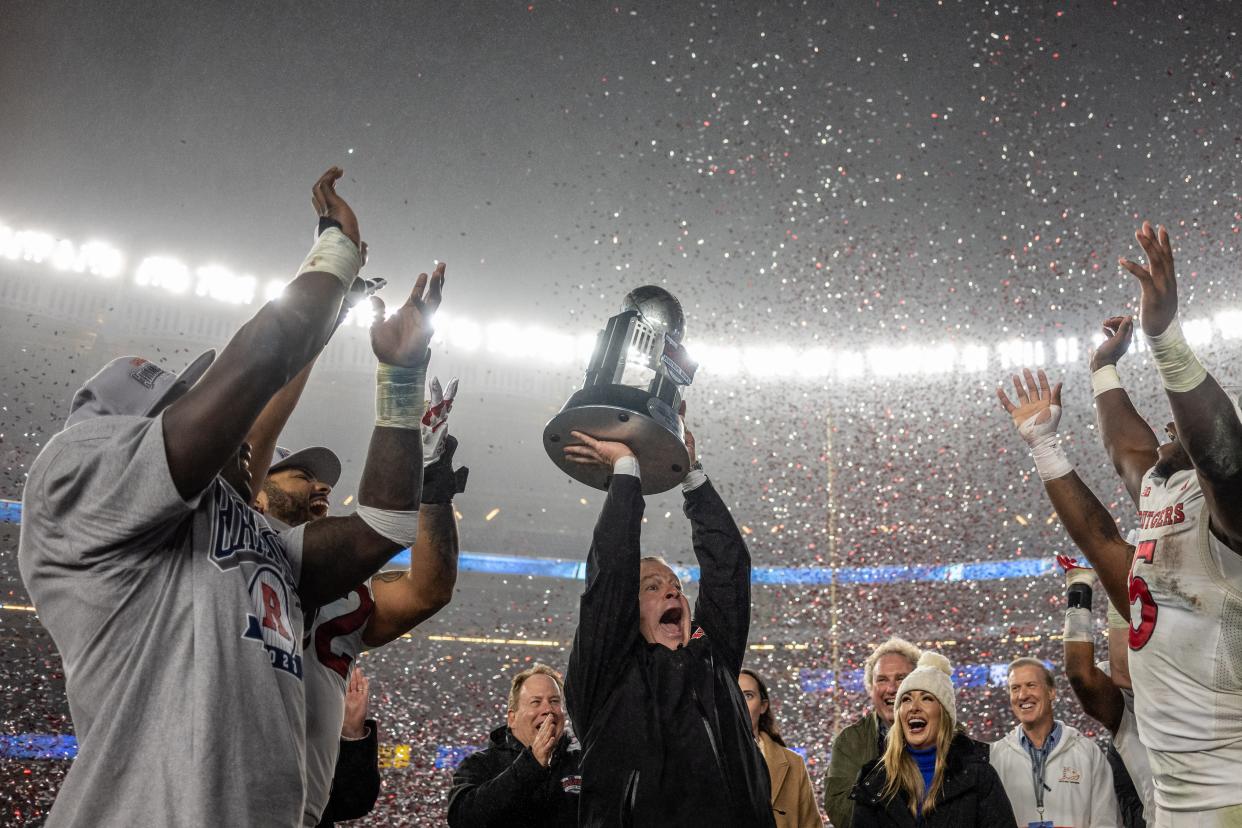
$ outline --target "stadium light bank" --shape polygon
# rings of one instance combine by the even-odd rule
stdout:
[[[1050,345],[1041,340],[1016,338],[993,343],[928,343],[836,349],[775,344],[736,346],[693,341],[688,347],[708,373],[726,378],[742,374],[813,382],[976,373],[1027,366],[1078,364],[1085,355],[1084,341],[1072,336],[1056,338]],[[92,276],[107,282],[127,277],[134,285],[226,304],[245,306],[279,297],[286,281],[279,279],[261,279],[214,262],[195,267],[168,256],[148,256],[128,271],[124,252],[98,239],[79,243],[40,230],[18,229],[0,223],[0,259],[38,264],[59,271]],[[499,358],[575,369],[585,364],[594,348],[595,331],[569,333],[542,325],[503,320],[483,321],[442,311],[437,314],[437,342],[464,353],[482,352]],[[1242,338],[1242,310],[1225,310],[1210,318],[1193,318],[1182,322],[1188,339],[1192,345]],[[370,323],[369,306],[363,305],[351,313],[344,324],[366,329]],[[1104,338],[1098,331],[1089,338],[1097,346]],[[1144,343],[1137,337],[1133,350],[1144,351]]]

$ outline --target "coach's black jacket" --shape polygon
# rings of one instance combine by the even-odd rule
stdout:
[[[465,758],[454,773],[448,808],[448,825],[452,828],[575,828],[577,824],[580,779],[579,770],[580,750],[565,733],[553,752],[548,768],[543,767],[529,749],[518,741],[506,725],[491,732],[488,747]]]
[[[750,614],[750,558],[744,541],[722,500],[708,481],[685,495],[685,513],[692,523],[694,548],[701,570],[690,644],[676,650],[645,642],[639,631],[640,528],[644,505],[640,481],[631,475],[614,474],[587,560],[587,578],[565,686],[569,715],[583,746],[580,826],[766,828],[773,827],[767,767],[751,735],[749,716],[737,682],[747,642]]]

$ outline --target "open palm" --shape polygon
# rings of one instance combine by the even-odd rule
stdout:
[[[1020,428],[1033,417],[1035,425],[1041,425],[1051,421],[1060,414],[1062,383],[1058,382],[1055,386],[1050,386],[1046,373],[1041,368],[1038,372],[1038,381],[1029,369],[1023,369],[1023,378],[1013,374],[1012,379],[1018,403],[1011,401],[1002,387],[996,390],[1002,406],[1011,416],[1015,426]]]
[[[403,367],[416,367],[425,363],[431,338],[433,334],[432,316],[441,302],[446,264],[440,263],[431,276],[420,274],[408,300],[390,317],[385,317],[384,302],[376,296],[370,297],[377,317],[371,328],[372,351],[382,363]]]

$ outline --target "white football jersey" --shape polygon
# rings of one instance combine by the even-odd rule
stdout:
[[[319,608],[303,644],[306,703],[306,753],[305,796],[303,825],[314,826],[318,824],[329,799],[339,749],[346,690],[350,673],[360,652],[365,648],[362,639],[364,629],[375,609],[369,581],[345,596]]]
[[[1156,805],[1170,811],[1198,811],[1242,804],[1242,643],[1242,557],[1221,543],[1210,531],[1204,496],[1195,470],[1183,470],[1162,481],[1149,470],[1141,482],[1138,540],[1128,579],[1131,616],[1129,666],[1135,693],[1135,711],[1142,743],[1148,748],[1154,779]]]

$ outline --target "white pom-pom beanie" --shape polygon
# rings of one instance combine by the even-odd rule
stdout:
[[[901,684],[897,692],[897,703],[898,707],[903,695],[912,690],[920,690],[931,694],[937,698],[943,709],[948,715],[953,726],[957,724],[955,693],[951,678],[952,672],[951,664],[945,656],[932,651],[925,651],[920,658],[914,671],[908,674]]]

